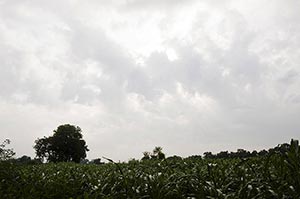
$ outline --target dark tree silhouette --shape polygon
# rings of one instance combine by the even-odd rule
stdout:
[[[86,143],[82,138],[81,130],[80,127],[68,124],[66,124],[58,127],[54,132],[53,136],[46,137],[36,140],[34,148],[36,151],[36,156],[42,160],[46,159],[46,161],[51,162],[68,162],[72,161],[78,163],[86,157],[86,153],[88,150]]]
[[[153,157],[151,158],[161,159],[159,160],[165,159],[165,155],[162,151],[162,147],[155,147],[153,151]]]
[[[143,152],[143,155],[142,160],[149,160],[151,157],[151,153],[146,151],[147,152]]]
[[[144,155],[142,159],[143,160],[155,159],[159,159],[160,160],[165,159],[165,155],[162,151],[162,147],[155,147],[152,153],[150,152],[143,152],[143,156]]]
[[[204,151],[203,156],[205,159],[214,158],[215,155],[212,154],[212,152],[205,152]]]

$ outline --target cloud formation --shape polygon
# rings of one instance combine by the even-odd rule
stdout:
[[[297,0],[255,1],[243,1],[231,0],[219,2],[210,0],[200,1],[147,1],[141,0],[119,1],[60,1],[42,2],[34,0],[22,1],[5,1],[0,1],[0,139],[10,138],[13,146],[19,156],[24,154],[35,155],[32,146],[37,137],[48,136],[59,124],[70,123],[80,126],[90,149],[89,158],[105,156],[118,160],[141,157],[143,151],[150,150],[156,146],[162,146],[167,155],[175,154],[185,156],[202,153],[206,151],[233,150],[244,148],[249,150],[267,148],[283,142],[288,142],[290,138],[299,138],[300,125],[298,121],[300,114],[300,24],[300,4]]]

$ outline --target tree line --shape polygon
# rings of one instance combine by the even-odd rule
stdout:
[[[237,151],[235,152],[222,151],[218,153],[214,154],[211,152],[204,152],[203,157],[204,158],[216,159],[225,158],[247,158],[252,157],[265,156],[276,153],[280,153],[283,154],[289,151],[289,149],[290,145],[286,143],[282,144],[280,144],[277,146],[268,150],[263,149],[263,150],[258,151],[254,150],[251,152],[244,149],[237,149]]]
[[[55,162],[53,163],[62,162],[71,162],[89,164],[87,163],[98,164],[102,164],[101,157],[90,161],[86,159],[86,154],[89,150],[87,145],[83,137],[81,127],[68,124],[64,124],[57,127],[57,129],[53,131],[53,135],[48,137],[38,138],[35,142],[34,148],[35,150],[36,156],[33,160],[28,156],[23,156],[15,160],[15,162],[24,163],[32,163]],[[254,150],[251,152],[244,149],[239,149],[235,152],[222,151],[218,153],[214,154],[211,152],[204,152],[203,155],[204,156],[198,155],[189,156],[188,158],[220,159],[221,158],[246,158],[262,156],[266,156],[271,154],[278,153],[283,154],[288,152],[290,148],[290,144],[285,143],[277,146],[268,150],[262,149],[264,150],[258,151]],[[162,151],[162,147],[155,147],[152,152],[143,152],[143,156],[141,159],[142,161],[153,160],[162,160],[166,158],[166,156]],[[10,140],[6,139],[0,146],[0,161],[10,160],[16,154],[12,149],[7,149],[6,146],[10,144]],[[178,156],[167,157],[170,158],[182,158]],[[296,141],[298,146],[298,141],[292,140],[291,143]]]

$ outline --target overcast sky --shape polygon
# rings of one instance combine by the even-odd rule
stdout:
[[[235,151],[239,148],[259,150],[275,146],[280,143],[289,142],[291,138],[300,139],[300,0],[130,0],[53,0],[49,1],[31,0],[0,0],[0,141],[9,138],[18,157],[25,154],[34,157],[33,144],[38,137],[50,136],[59,125],[68,123],[80,126],[90,150],[87,155],[89,159],[105,156],[117,160],[127,160],[131,158],[142,158],[142,151],[150,151],[156,146],[161,146],[168,156],[175,155],[185,156],[201,154],[206,151],[217,152],[223,150]]]

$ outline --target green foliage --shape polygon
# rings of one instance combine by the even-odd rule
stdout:
[[[42,164],[41,160],[39,159],[31,159],[31,157],[24,155],[23,156],[15,159],[12,159],[11,162],[15,164],[24,165],[31,165]]]
[[[292,140],[290,145],[285,153],[274,153],[267,156],[247,158],[213,159],[201,159],[201,157],[193,156],[185,159],[178,157],[168,158],[163,160],[141,161],[133,160],[127,163],[116,163],[109,159],[110,163],[98,165],[92,164],[87,165],[71,163],[61,163],[55,164],[51,163],[38,165],[15,165],[8,162],[2,162],[0,165],[0,196],[7,199],[20,198],[42,198],[46,199],[59,198],[65,199],[96,198],[102,198],[106,199],[113,198],[119,199],[132,198],[167,199],[195,198],[246,199],[255,198],[259,199],[272,198],[300,198],[300,162],[299,145],[297,141]]]
[[[2,144],[0,144],[0,161],[5,161],[11,159],[15,154],[16,153],[12,150],[14,149],[6,149],[5,147],[10,144],[10,140],[9,139],[5,139],[7,140],[4,140]]]
[[[36,140],[34,148],[36,151],[36,155],[38,158],[45,159],[49,162],[68,162],[72,161],[78,163],[86,157],[86,152],[88,149],[85,142],[82,138],[81,130],[78,126],[76,127],[70,124],[66,124],[58,127],[54,132],[53,136],[46,137]]]
[[[150,152],[143,152],[143,156],[144,155],[142,159],[143,160],[156,159],[161,160],[165,159],[165,155],[162,151],[162,147],[156,147],[154,148],[152,153]]]
[[[207,159],[211,159],[230,158],[247,158],[261,156],[266,156],[274,154],[279,154],[277,153],[283,154],[287,153],[289,151],[290,145],[286,143],[282,144],[281,144],[273,148],[270,148],[268,151],[264,149],[258,152],[255,150],[251,152],[248,151],[244,149],[237,149],[237,151],[235,152],[222,151],[216,154],[214,154],[211,152],[204,152],[203,154],[203,158]]]

